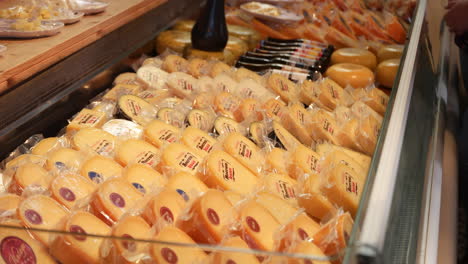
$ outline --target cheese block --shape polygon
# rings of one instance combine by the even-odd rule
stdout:
[[[361,147],[358,141],[357,136],[357,131],[359,128],[359,120],[355,118],[355,119],[350,120],[340,126],[337,130],[335,134],[336,142],[341,146],[352,149],[357,151],[361,151]]]
[[[345,148],[330,144],[326,143],[324,143],[316,146],[316,151],[322,156],[334,150],[336,150],[343,151],[346,155],[350,156],[353,160],[357,161],[363,168],[366,172],[369,169],[371,161],[371,157],[361,153]]]
[[[0,228],[0,243],[1,247],[0,256],[0,263],[5,264],[28,263],[55,264],[56,262],[48,253],[47,248],[43,247],[37,240],[33,239],[28,231],[18,223],[12,220],[3,220],[0,224],[6,226],[12,226],[12,228]]]
[[[91,104],[93,106],[92,110],[102,112],[106,114],[106,118],[110,118],[113,117],[114,113],[116,112],[117,108],[116,104],[114,102],[104,101],[96,101]]]
[[[322,165],[321,164],[321,156],[310,148],[303,146],[298,146],[295,150],[291,152],[290,157],[289,175],[295,179],[299,179],[305,173],[309,175],[309,177],[318,177],[318,174],[320,174]]]
[[[118,75],[114,80],[114,84],[118,84],[122,83],[127,84],[127,83],[136,81],[137,77],[136,73],[130,72],[126,72]]]
[[[215,96],[214,103],[214,110],[220,115],[236,120],[237,122],[241,122],[242,118],[239,107],[241,102],[241,99],[231,93],[225,92],[221,92]]]
[[[337,144],[337,141],[335,137],[337,126],[335,119],[331,113],[321,109],[313,111],[310,115],[310,122],[306,126],[312,137],[315,141],[328,141]]]
[[[181,246],[158,243],[153,243],[150,248],[150,253],[151,257],[157,261],[157,263],[166,264],[182,264],[203,263],[207,256],[205,252],[200,248],[194,247],[181,247]],[[175,243],[188,244],[196,244],[189,236],[179,229],[175,227],[168,226],[161,230],[154,238],[154,240],[159,241],[166,241]]]
[[[110,236],[112,230],[106,224],[90,213],[82,211],[77,211],[69,216],[63,226],[63,231],[73,233],[68,235],[62,234],[58,235],[50,247],[50,252],[56,259],[62,263],[78,264],[79,263],[99,263],[101,259],[101,246],[103,245],[104,239],[99,237],[92,237],[86,235]]]
[[[75,174],[61,174],[56,177],[52,182],[50,188],[51,193],[53,198],[68,209],[72,209],[77,204],[79,208],[82,203],[83,204],[82,200],[89,197],[94,191],[95,187],[93,183],[89,180],[85,178]]]
[[[232,70],[232,69],[230,66],[223,62],[218,61],[212,65],[210,75],[213,79],[214,78],[219,75],[224,73],[225,74],[230,75]]]
[[[319,98],[320,94],[321,96],[321,91],[322,85],[319,81],[305,80],[304,80],[301,85],[299,94],[299,98],[300,102],[306,105],[309,105],[314,104],[321,108],[323,108],[327,110],[332,110],[332,109],[325,105],[323,105]],[[325,94],[325,96],[329,95],[331,94]]]
[[[219,244],[224,236],[228,231],[229,226],[236,218],[236,213],[231,203],[224,195],[222,191],[211,189],[206,192],[193,203],[189,212],[190,218],[182,220],[177,223],[178,227],[189,235],[198,243],[211,244]]]
[[[265,189],[268,191],[280,197],[286,201],[294,206],[297,206],[296,193],[297,181],[289,177],[287,174],[269,173],[263,178]]]
[[[219,92],[225,92],[232,93],[236,90],[237,86],[237,82],[232,79],[229,75],[225,73],[221,73],[214,77],[213,81],[214,89]]]
[[[161,162],[159,166],[160,170],[172,174],[183,171],[190,173],[195,175],[201,162],[202,162],[203,158],[194,151],[191,148],[179,143],[173,143],[168,146],[163,152],[161,158]]]
[[[229,190],[228,191],[224,191],[224,195],[230,202],[233,206],[235,206],[240,203],[240,202],[244,200],[244,196],[239,193],[235,191]]]
[[[60,138],[56,137],[48,137],[50,138],[45,138],[38,142],[31,150],[31,154],[36,155],[40,155],[44,156],[50,151],[56,148],[63,147]]]
[[[256,73],[250,70],[243,67],[239,68],[238,68],[234,74],[235,79],[239,82],[240,82],[245,79],[249,79],[253,80],[259,84],[261,84],[263,81],[262,77]]]
[[[132,164],[127,167],[124,171],[122,175],[125,179],[132,184],[134,188],[135,188],[143,194],[149,193],[154,190],[157,190],[161,188],[166,184],[167,180],[165,177],[155,170],[148,166],[143,164]]]
[[[44,166],[47,160],[46,157],[37,155],[27,154],[22,154],[9,161],[5,164],[5,170],[14,169],[18,168],[20,166],[28,163],[32,163],[37,164],[41,166]]]
[[[143,195],[126,180],[122,178],[114,178],[116,179],[111,179],[101,184],[98,189],[91,203],[95,214],[107,223],[113,223],[119,220],[121,216],[129,210],[135,207],[140,201]]]
[[[213,118],[208,112],[203,110],[193,109],[187,114],[186,121],[188,125],[199,129],[206,132],[210,131],[213,127],[213,122],[214,122]]]
[[[112,242],[114,248],[114,252],[116,256],[114,256],[114,261],[117,262],[119,260],[125,263],[140,263],[143,254],[146,253],[146,243],[138,242],[131,240],[136,239],[149,240],[151,237],[151,227],[147,224],[145,220],[139,216],[127,216],[117,223],[113,228],[112,232],[112,236],[122,238],[126,240],[118,239],[113,239]]]
[[[349,213],[344,213],[336,216],[325,224],[313,237],[314,244],[316,244],[326,255],[331,256],[335,255],[342,252],[345,249],[352,231],[353,225],[353,221]]]
[[[194,198],[204,193],[209,189],[200,179],[193,175],[185,172],[180,172],[170,177],[165,187],[167,189],[171,189],[177,191],[182,197],[187,202]]]
[[[0,195],[0,218],[8,217],[9,216],[16,217],[16,211],[22,199],[21,197],[15,194],[7,193],[3,193],[5,194]]]
[[[209,154],[213,150],[214,146],[218,141],[212,137],[207,133],[195,127],[189,126],[184,131],[182,135],[181,142],[190,148],[197,153],[200,157],[204,157]]]
[[[360,119],[359,129],[358,127],[357,132],[357,138],[358,142],[361,147],[361,152],[371,156],[373,155],[377,143],[377,139],[381,128],[381,123],[371,116]]]
[[[392,88],[397,74],[400,63],[400,59],[388,59],[390,60],[383,61],[377,66],[376,73],[376,82],[387,88]]]
[[[289,160],[287,159],[289,158],[286,151],[282,149],[278,148],[273,148],[271,151],[266,154],[266,166],[264,169],[270,172],[280,173],[283,174],[287,174],[289,173],[288,164]]]
[[[338,106],[334,111],[334,117],[336,121],[339,126],[355,118],[355,116],[352,111],[351,108],[343,106]]]
[[[33,163],[28,163],[19,167],[14,174],[13,179],[9,187],[9,191],[13,193],[21,194],[23,190],[29,187],[33,189],[48,190],[52,177],[43,167],[37,164]]]
[[[382,62],[386,60],[393,59],[400,59],[402,55],[404,49],[404,45],[388,45],[381,47],[378,51],[377,55],[379,63],[380,62]]]
[[[342,63],[351,63],[361,65],[366,67],[370,69],[370,70],[374,70],[377,65],[377,59],[375,55],[371,52],[365,49],[353,48],[342,48],[342,49],[335,50],[331,56],[331,65]]]
[[[260,147],[263,147],[265,144],[265,140],[267,136],[267,133],[265,124],[261,122],[252,122],[249,127],[249,138],[256,144]]]
[[[306,124],[310,122],[310,115],[308,111],[300,104],[293,104],[286,108],[283,108],[281,116],[281,121],[282,125],[302,143],[308,146],[312,144],[313,140],[306,128]]]
[[[230,251],[219,251],[213,253],[213,258],[211,263],[216,264],[226,264],[243,263],[256,264],[260,264],[259,260],[253,254]],[[223,247],[241,249],[245,249],[246,251],[249,247],[247,243],[238,236],[234,236],[227,239],[222,242],[221,245]]]
[[[97,184],[99,184],[110,178],[115,177],[120,177],[122,174],[122,166],[113,159],[97,155],[91,158],[84,162],[81,168],[81,175],[86,178]]]
[[[294,217],[298,214],[299,208],[287,202],[283,199],[277,195],[264,191],[257,194],[255,201],[261,205],[270,212],[270,213],[280,224],[284,225],[291,221]]]
[[[258,178],[253,173],[234,158],[224,151],[217,150],[209,154],[206,160],[204,175],[200,176],[205,183],[211,188],[220,188],[224,190],[233,190],[243,194],[247,194],[254,190],[258,182]]]
[[[172,189],[169,188],[162,191],[152,198],[148,203],[144,211],[143,215],[147,222],[154,225],[158,223],[163,223],[174,224],[180,216],[186,205],[184,198],[180,193]]]
[[[177,72],[186,72],[188,68],[188,61],[183,58],[179,56],[174,54],[171,54],[165,57],[162,67],[162,69],[170,73]]]
[[[157,114],[157,118],[162,121],[173,126],[180,127],[182,127],[184,122],[185,117],[183,113],[175,110],[174,108],[164,107],[160,109],[159,110]]]
[[[137,72],[138,81],[139,80],[147,86],[154,89],[158,89],[162,88],[166,84],[168,76],[167,72],[159,68],[154,65],[146,65],[144,66],[139,68]]]
[[[171,93],[180,98],[187,98],[193,94],[195,92],[199,90],[198,86],[198,82],[195,78],[190,75],[183,72],[174,72],[169,75],[167,83],[171,92]]]
[[[277,121],[273,121],[272,130],[268,135],[268,136],[273,142],[277,147],[288,150],[292,150],[296,148],[297,146],[301,145],[301,142],[294,137],[291,133],[278,122]]]
[[[252,172],[258,175],[262,170],[262,166],[264,163],[264,157],[259,147],[258,147],[251,141],[238,132],[232,132],[226,137],[223,142],[223,146],[224,150]]]
[[[117,147],[115,159],[122,165],[124,166],[135,163],[139,163],[148,165],[155,168],[158,163],[158,156],[159,150],[155,147],[149,143],[145,141],[136,139],[129,139]]]
[[[192,107],[195,109],[206,110],[211,110],[212,106],[213,108],[214,101],[214,97],[215,97],[212,91],[209,91],[205,92],[201,92],[195,95],[192,103]]]
[[[364,183],[367,175],[367,171],[360,163],[355,160],[345,152],[341,150],[332,150],[326,153],[326,155],[322,161],[322,164],[321,164],[323,168],[328,168],[336,166],[336,164],[343,164],[349,167],[354,171],[356,172],[356,176],[361,178]]]
[[[321,249],[313,243],[311,242],[306,241],[302,241],[295,244],[288,249],[288,253],[304,255],[307,255],[311,257],[309,259],[291,258],[288,263],[289,264],[311,264],[309,263],[318,264],[328,264],[333,263],[327,260],[316,260],[319,259],[323,259],[327,257]]]
[[[119,98],[118,105],[121,112],[123,116],[143,126],[150,122],[156,115],[157,109],[152,105],[143,99],[139,97],[132,95],[124,95]]]
[[[333,80],[341,86],[341,87],[345,87],[349,85],[355,88],[365,88],[374,83],[374,75],[372,71],[366,67],[361,65],[349,63],[338,63],[328,68],[325,75]]]
[[[62,148],[53,151],[49,153],[47,163],[47,169],[50,170],[56,169],[59,170],[77,170],[80,166],[83,158],[81,153],[75,150],[68,148]]]
[[[284,250],[288,248],[296,243],[300,243],[303,241],[310,241],[313,237],[320,229],[320,224],[315,221],[311,218],[305,213],[301,213],[282,228],[280,232],[281,244],[280,248]]]
[[[270,212],[258,203],[254,201],[250,201],[243,205],[239,213],[242,231],[241,235],[244,241],[248,244],[250,248],[269,251],[275,250],[275,244],[274,235],[280,227],[280,223],[276,220]]]
[[[148,124],[145,128],[144,133],[145,139],[147,140],[155,146],[160,148],[167,144],[170,144],[179,140],[180,135],[180,130],[176,127],[166,123],[160,120],[154,120]]]
[[[278,99],[274,98],[270,98],[272,99],[268,99],[263,105],[263,108],[267,117],[272,118],[276,117],[280,113],[282,108],[286,106],[286,104],[282,101]]]
[[[206,76],[200,76],[198,79],[198,83],[200,91],[201,92],[209,92],[214,90],[215,85],[213,80],[214,79],[210,77],[205,75]]]
[[[141,138],[141,137],[143,133],[143,127],[133,122],[127,120],[121,119],[112,119],[107,122],[102,126],[102,130],[107,132],[117,137],[125,139],[129,139],[132,138],[137,139]]]
[[[208,63],[206,60],[198,58],[193,58],[189,60],[188,71],[193,77],[198,78],[209,73],[209,70]]]
[[[267,82],[267,87],[273,91],[278,95],[280,96],[283,101],[287,103],[291,102],[295,102],[298,101],[298,90],[295,84],[287,78],[285,76],[275,73],[273,73],[268,77]]]
[[[239,81],[235,90],[238,95],[243,98],[253,98],[259,100],[264,100],[269,97],[274,97],[274,94],[265,87],[259,83],[261,83],[261,82],[248,78],[249,79],[244,79]]]
[[[97,154],[104,155],[108,155],[112,153],[115,147],[115,137],[111,134],[100,129],[94,128],[85,128],[80,130],[73,136],[72,141],[73,148],[77,150],[86,151],[96,152]]]
[[[386,108],[387,105],[389,100],[389,96],[384,92],[381,90],[377,88],[372,88],[367,94],[368,98],[369,99],[364,101],[365,103],[378,113],[383,116],[385,114]]]
[[[228,133],[237,132],[243,134],[244,130],[242,128],[239,123],[238,123],[234,120],[230,118],[222,116],[220,116],[215,119],[214,124],[214,132],[219,135],[230,134]]]
[[[354,115],[355,115],[358,117],[364,117],[371,116],[375,119],[380,123],[384,122],[383,121],[383,117],[369,106],[367,104],[360,100],[361,101],[357,101],[352,105],[351,109]]]
[[[167,89],[148,89],[137,94],[137,96],[143,99],[149,103],[155,105],[160,101],[167,98],[171,96],[171,94],[169,90]]]
[[[242,101],[239,106],[240,118],[241,120],[254,121],[259,121],[263,119],[263,112],[261,108],[261,105],[257,99],[249,98],[242,100]]]
[[[67,133],[71,133],[71,132],[79,130],[86,127],[94,127],[98,128],[102,126],[106,120],[106,118],[105,120],[106,114],[103,112],[87,109],[82,109],[69,123],[66,128]]]
[[[121,96],[126,95],[136,94],[140,92],[142,90],[141,89],[140,85],[136,84],[117,84],[108,91],[105,94],[102,98],[103,100],[112,102],[116,102]],[[93,110],[98,111],[102,109],[102,107],[100,103],[97,107],[93,108]],[[106,111],[101,111],[104,112]]]
[[[351,106],[354,101],[351,95],[333,80],[328,78],[324,78],[319,87],[320,91],[318,95],[318,99],[321,103],[323,105],[327,108],[334,110],[338,106]]]
[[[33,195],[22,201],[17,209],[18,217],[26,227],[47,230],[57,230],[59,223],[68,215],[68,211],[51,198],[43,195]],[[31,231],[36,238],[46,246],[50,245],[52,234],[48,232],[43,232],[31,230]]]
[[[320,220],[325,219],[332,216],[336,214],[337,210],[335,206],[321,191],[321,187],[322,179],[318,179],[315,177],[309,177],[304,180],[300,186],[301,188],[298,195],[298,204],[303,208],[304,208],[308,215]]]

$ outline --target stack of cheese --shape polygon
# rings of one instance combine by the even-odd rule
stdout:
[[[109,244],[101,236],[105,236],[195,244],[210,244],[238,248],[306,254],[313,256],[337,256],[346,246],[367,173],[388,98],[386,94],[375,88],[344,89],[333,77],[297,84],[278,74],[260,76],[246,69],[234,69],[221,62],[193,59],[188,61],[176,55],[169,55],[163,58],[149,58],[136,73],[125,73],[115,78],[115,86],[103,95],[100,101],[94,102],[71,119],[64,136],[42,139],[26,154],[13,157],[6,163],[3,178],[9,192],[1,197],[1,224],[70,232],[74,234],[51,234],[35,229],[16,234],[16,230],[0,231],[2,243],[12,237],[30,251],[23,258],[36,258],[41,263],[53,262],[51,255],[62,263],[98,263],[101,258],[108,263],[138,263],[151,259],[159,263],[258,263],[283,262],[265,253],[257,255],[182,247],[175,244],[155,244],[115,239]],[[309,263],[298,259],[296,263]]]

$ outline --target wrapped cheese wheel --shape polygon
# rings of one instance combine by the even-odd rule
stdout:
[[[203,159],[199,154],[191,148],[179,143],[173,143],[168,146],[162,153],[161,162],[159,166],[160,170],[169,173],[167,174],[172,174],[183,171],[184,172],[190,173],[195,175]]]
[[[225,251],[218,251],[213,253],[213,258],[211,263],[216,264],[222,264],[228,263],[230,264],[235,263],[239,263],[260,264],[259,260],[252,254],[248,253],[235,252]],[[247,243],[238,236],[234,236],[227,239],[222,242],[221,246],[230,248],[243,249],[249,249]]]
[[[170,49],[180,54],[182,54],[186,46],[191,43],[191,36],[189,32],[183,31],[172,30],[168,30],[159,34],[156,40],[156,49],[159,54],[162,54],[166,49]]]
[[[154,190],[161,188],[165,185],[167,181],[165,177],[158,172],[152,168],[146,165],[142,164],[133,164],[128,166],[124,172],[122,176],[129,182],[139,191],[144,194],[149,193]]]
[[[56,137],[49,137],[51,138],[47,138],[43,139],[34,146],[31,150],[31,154],[36,155],[45,155],[50,151],[54,149],[54,148],[61,147],[60,140],[60,138]]]
[[[238,132],[231,133],[224,139],[223,144],[224,150],[239,161],[243,165],[252,171],[253,173],[258,174],[261,172],[264,161],[264,157],[259,148],[251,141]]]
[[[313,237],[314,244],[315,244],[328,256],[332,256],[341,253],[345,249],[352,231],[353,221],[349,213],[345,213],[343,214],[339,214],[329,221],[323,226],[321,228]]]
[[[188,67],[188,61],[185,59],[179,56],[174,54],[171,54],[165,57],[162,65],[162,69],[169,73],[179,72],[183,72],[187,71]]]
[[[9,187],[9,191],[14,193],[21,194],[24,189],[28,187],[35,188],[39,188],[46,191],[49,187],[52,177],[43,167],[37,164],[32,163],[28,163],[19,167],[14,174],[12,181]]]
[[[281,121],[282,125],[302,143],[308,146],[312,144],[313,140],[306,128],[306,123],[310,123],[310,115],[308,111],[300,104],[293,104],[286,108],[283,108],[281,115]]]
[[[311,242],[303,241],[295,244],[288,249],[288,252],[291,253],[307,255],[311,256],[310,259],[304,259],[294,258],[289,261],[289,263],[294,264],[307,264],[311,263],[318,264],[331,264],[332,262],[324,260],[314,260],[317,258],[323,258],[327,257],[321,249],[313,243]]]
[[[229,75],[231,74],[232,68],[228,65],[225,63],[221,62],[217,62],[213,64],[211,69],[210,76],[214,78],[219,75],[223,73]]]
[[[361,165],[366,172],[369,168],[371,161],[371,157],[361,153],[342,147],[326,143],[322,143],[324,144],[317,144],[316,149],[317,153],[321,155],[325,155],[330,152],[336,150],[344,152],[346,155],[350,157]]]
[[[47,169],[50,170],[56,169],[61,170],[77,170],[80,166],[82,159],[82,155],[77,151],[72,149],[66,148],[62,148],[53,151],[49,154],[47,162]]]
[[[190,75],[183,72],[174,72],[169,75],[167,83],[171,92],[171,93],[180,98],[186,98],[190,97],[193,93],[199,90],[198,83],[197,79],[196,79]]]
[[[155,117],[157,110],[155,107],[143,99],[137,96],[133,95],[124,95],[119,98],[118,104],[120,111],[124,117],[137,123],[141,125],[145,125],[151,120]]]
[[[202,110],[197,109],[193,109],[187,114],[186,121],[187,122],[189,126],[195,127],[201,130],[206,132],[210,131],[213,127],[214,120],[213,116],[209,114],[209,112]]]
[[[112,236],[124,238],[128,240],[113,239],[112,243],[114,247],[111,261],[114,263],[118,262],[129,263],[139,263],[146,252],[146,243],[132,241],[131,239],[136,239],[149,240],[151,235],[151,228],[144,219],[138,216],[129,216],[124,218],[120,221],[113,227]]]
[[[165,187],[167,189],[172,189],[178,192],[186,202],[190,201],[192,198],[197,197],[202,194],[208,191],[209,189],[199,178],[191,174],[184,172],[180,172],[170,177]]]
[[[348,63],[338,63],[328,68],[325,75],[333,80],[337,83],[342,87],[346,87],[348,84],[354,88],[365,88],[374,83],[374,75],[372,71],[364,66],[356,64]]]
[[[264,178],[265,189],[270,192],[278,196],[287,202],[294,206],[297,206],[296,194],[295,190],[297,183],[294,179],[290,178],[287,174],[269,173]]]
[[[317,177],[321,170],[320,159],[321,161],[321,156],[315,152],[311,149],[302,145],[300,145],[291,153],[290,158],[289,174],[294,178],[297,179],[306,172],[310,177]]]
[[[144,211],[143,216],[147,222],[153,225],[157,223],[167,223],[172,224],[176,222],[186,205],[185,198],[184,194],[172,189],[165,189],[152,198],[148,203]]]
[[[320,229],[320,224],[315,221],[311,218],[305,213],[300,213],[302,214],[297,215],[294,219],[283,227],[280,232],[281,240],[281,244],[280,248],[284,250],[288,248],[298,242],[303,241],[308,241],[313,238],[313,237]]]
[[[397,74],[400,63],[400,59],[390,59],[380,63],[377,67],[376,72],[376,81],[380,84],[388,88],[392,88]]]
[[[328,141],[337,144],[337,141],[335,137],[336,132],[337,128],[337,125],[332,113],[319,109],[311,112],[310,122],[307,124],[308,131],[310,131],[312,138],[316,141]]]
[[[229,200],[232,205],[235,206],[240,202],[243,201],[244,197],[239,193],[235,191],[224,191],[224,193],[225,197]]]
[[[271,193],[263,191],[263,192],[258,193],[256,197],[255,196],[255,201],[269,211],[272,216],[281,224],[284,225],[291,221],[298,214],[299,208],[287,202],[279,196]]]
[[[270,118],[274,118],[274,117],[278,116],[282,108],[286,106],[286,104],[282,101],[278,99],[272,98],[268,100],[263,104],[263,107],[266,113],[266,116]]]
[[[118,163],[112,159],[98,155],[91,158],[84,162],[81,168],[81,175],[86,178],[97,184],[101,183],[108,179],[112,177],[120,177],[122,174],[122,166]]]
[[[274,73],[270,75],[270,76],[267,80],[267,84],[268,88],[275,92],[275,93],[281,97],[281,99],[287,103],[291,102],[295,102],[298,101],[298,91],[296,85],[291,81],[287,78],[280,74]]]
[[[198,58],[194,58],[189,61],[188,71],[193,77],[198,78],[208,73],[209,68],[208,65],[209,65],[207,61],[203,59]]]
[[[27,154],[22,154],[9,161],[5,164],[5,170],[14,169],[18,168],[18,167],[27,163],[32,163],[37,164],[41,166],[45,165],[47,160],[46,157],[37,155]]]
[[[218,141],[212,137],[207,133],[195,127],[189,126],[184,131],[181,139],[182,143],[189,147],[202,157],[204,157],[212,152],[214,146]]]
[[[105,117],[105,113],[88,109],[82,109],[70,122],[68,126],[66,128],[67,133],[68,133],[79,130],[79,129],[87,127],[96,127],[98,128],[102,126],[106,120]]]
[[[331,63],[332,65],[340,63],[351,63],[361,65],[366,67],[370,69],[370,70],[374,70],[377,65],[377,59],[375,55],[371,52],[365,49],[351,48],[342,48],[334,51],[331,57]]]
[[[21,197],[15,194],[7,193],[0,195],[0,218],[12,217],[16,218],[17,213],[17,209],[22,199]]]
[[[107,132],[100,129],[94,128],[85,128],[80,130],[73,136],[72,141],[72,145],[74,149],[79,150],[95,152],[101,155],[108,155],[114,151],[115,145],[115,136]]]
[[[404,45],[388,45],[381,47],[378,51],[377,55],[379,63],[380,62],[382,62],[386,60],[393,59],[400,59],[402,55],[404,49]]]
[[[308,214],[313,217],[320,220],[334,215],[337,211],[335,206],[326,196],[322,194],[320,187],[321,187],[322,179],[318,179],[315,177],[308,177],[300,183],[301,189],[298,195],[298,202],[301,207],[303,207]]]
[[[52,193],[52,197],[65,207],[69,209],[73,208],[79,201],[91,195],[95,189],[94,184],[89,180],[85,178],[78,175],[72,174],[63,174],[56,177],[52,182],[50,189]]]
[[[154,167],[158,164],[158,159],[157,155],[160,151],[155,147],[146,141],[135,139],[130,139],[122,143],[118,147],[116,151],[116,156],[115,158],[120,164],[125,166],[129,164],[138,163],[145,164]]]
[[[166,123],[160,120],[154,120],[149,123],[146,127],[144,131],[145,138],[156,147],[160,148],[166,144],[170,144],[175,142],[179,140],[180,135],[180,129],[172,125]]]
[[[238,123],[234,120],[230,118],[222,116],[219,116],[215,119],[214,124],[214,132],[219,135],[229,134],[230,133],[234,132],[238,132],[242,134],[244,133],[244,130],[239,123]]]

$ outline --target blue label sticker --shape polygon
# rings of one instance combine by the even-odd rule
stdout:
[[[177,192],[183,197],[185,201],[188,201],[189,199],[189,197],[186,193],[186,192],[180,189],[176,189]]]
[[[59,169],[65,169],[66,167],[66,165],[62,162],[59,161],[55,162],[55,167]]]
[[[94,182],[98,183],[98,184],[102,182],[102,176],[98,173],[93,171],[89,171],[88,173],[88,177]]]
[[[146,193],[146,190],[145,189],[141,184],[137,183],[132,183],[133,186],[139,191],[143,193]]]

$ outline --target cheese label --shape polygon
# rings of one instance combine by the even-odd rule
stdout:
[[[141,112],[142,109],[140,105],[135,101],[131,99],[127,99],[126,104],[128,108],[134,116],[138,116]]]
[[[228,123],[223,123],[222,126],[222,131],[224,131],[226,133],[230,133],[237,132],[236,128],[230,124]]]
[[[79,113],[72,121],[72,123],[76,123],[80,125],[91,125],[91,126],[97,123],[98,123],[99,119],[100,119],[98,116],[94,115],[91,113]]]
[[[193,110],[195,111],[190,112],[188,116],[188,121],[190,125],[198,128],[202,130],[206,130],[209,129],[208,122],[206,115],[206,114],[197,111],[197,110]]]
[[[178,79],[177,82],[178,85],[181,89],[189,91],[193,91],[193,85],[191,83],[187,82],[187,80],[182,79]]]
[[[276,187],[277,193],[281,194],[281,196],[285,199],[289,199],[296,198],[295,192],[293,188],[291,187],[289,183],[288,183],[284,181],[280,180],[276,182]]]
[[[181,195],[184,200],[187,201],[189,200],[189,197],[186,193],[186,192],[180,189],[176,189],[177,193],[179,193],[179,195]]]
[[[309,236],[305,230],[301,228],[298,228],[297,233],[298,231],[299,238],[300,238],[305,241],[309,239]]]
[[[120,208],[124,208],[126,203],[125,204],[125,200],[120,194],[116,193],[111,193],[109,196],[110,201],[116,206]]]
[[[179,165],[192,170],[196,170],[199,164],[199,162],[195,156],[192,153],[188,152],[184,152],[182,158],[180,156],[176,159],[181,159],[179,163]]]
[[[98,173],[93,171],[89,171],[88,173],[88,177],[94,182],[98,184],[102,182],[103,181],[103,177]]]
[[[297,111],[296,112],[296,118],[300,123],[302,125],[306,124],[305,123],[305,117],[303,112],[299,110]]]
[[[162,130],[160,134],[159,140],[165,141],[171,143],[175,142],[177,139],[177,138],[174,133],[170,130]]]
[[[246,219],[247,226],[253,231],[258,233],[259,231],[260,233],[260,226],[256,220],[252,217],[251,216],[247,216]]]
[[[319,173],[320,171],[319,163],[317,158],[315,156],[309,155],[307,159],[307,163],[310,164],[310,168],[311,170],[316,172]]]
[[[61,197],[67,201],[72,202],[76,200],[76,196],[75,195],[69,188],[63,187],[59,189],[59,193]]]
[[[211,209],[213,208],[208,208],[206,213],[209,220],[213,225],[219,225],[220,223],[220,219],[218,215],[215,210]]]
[[[339,99],[339,95],[338,91],[334,89],[333,85],[330,84],[332,83],[326,82],[325,84],[327,89],[328,89],[332,97],[336,99]]]
[[[323,129],[327,131],[332,135],[333,135],[335,130],[331,123],[330,124],[329,120],[325,119],[323,121]]]
[[[146,164],[152,167],[156,166],[157,161],[156,158],[156,154],[151,151],[147,151],[140,153],[137,157],[137,163],[144,164]]]
[[[81,227],[77,225],[71,225],[69,228],[69,232],[73,233],[77,233],[78,234],[73,234],[74,239],[78,240],[79,241],[85,241],[86,239],[86,234],[85,230]]]
[[[144,187],[140,184],[135,182],[132,183],[132,184],[136,189],[144,194],[146,193],[146,191]]]
[[[107,140],[103,139],[103,140],[98,141],[94,144],[91,146],[92,150],[93,150],[99,154],[109,153],[112,152],[113,148],[113,143]]]
[[[236,181],[235,176],[235,172],[234,168],[229,162],[224,159],[219,160],[218,169],[222,172],[223,178],[224,179],[227,181],[231,181],[235,182]]]
[[[135,252],[137,247],[136,243],[133,241],[123,240],[122,243],[123,248],[124,248],[130,252]],[[131,235],[127,234],[123,234],[122,237],[123,238],[130,239],[134,239]]]
[[[36,264],[37,262],[36,257],[33,250],[30,245],[23,240],[17,237],[13,236],[8,236],[3,239],[0,244],[0,253],[2,257],[6,264]]]
[[[283,91],[287,91],[285,92],[289,91],[289,86],[282,81],[283,80],[278,79],[276,82],[277,86],[281,88],[280,89]]]
[[[162,248],[160,252],[165,261],[171,264],[175,264],[178,262],[178,258],[176,254],[172,249],[165,247],[166,248]]]
[[[346,190],[347,192],[355,194],[357,196],[359,195],[359,191],[357,182],[353,179],[355,178],[347,172],[345,172],[343,176],[343,181],[346,187]]]
[[[209,153],[213,148],[213,146],[208,139],[202,136],[198,137],[197,137],[195,141],[196,141],[196,148],[206,152]]]
[[[38,225],[43,223],[42,218],[40,214],[34,210],[30,209],[27,209],[24,214],[27,220],[31,223],[35,225]]]
[[[170,222],[174,222],[174,217],[172,212],[168,207],[162,206],[159,211],[160,215],[165,221]]]
[[[236,143],[236,145],[237,153],[241,156],[250,159],[252,155],[252,149],[250,149],[246,143],[242,141],[240,141]]]

